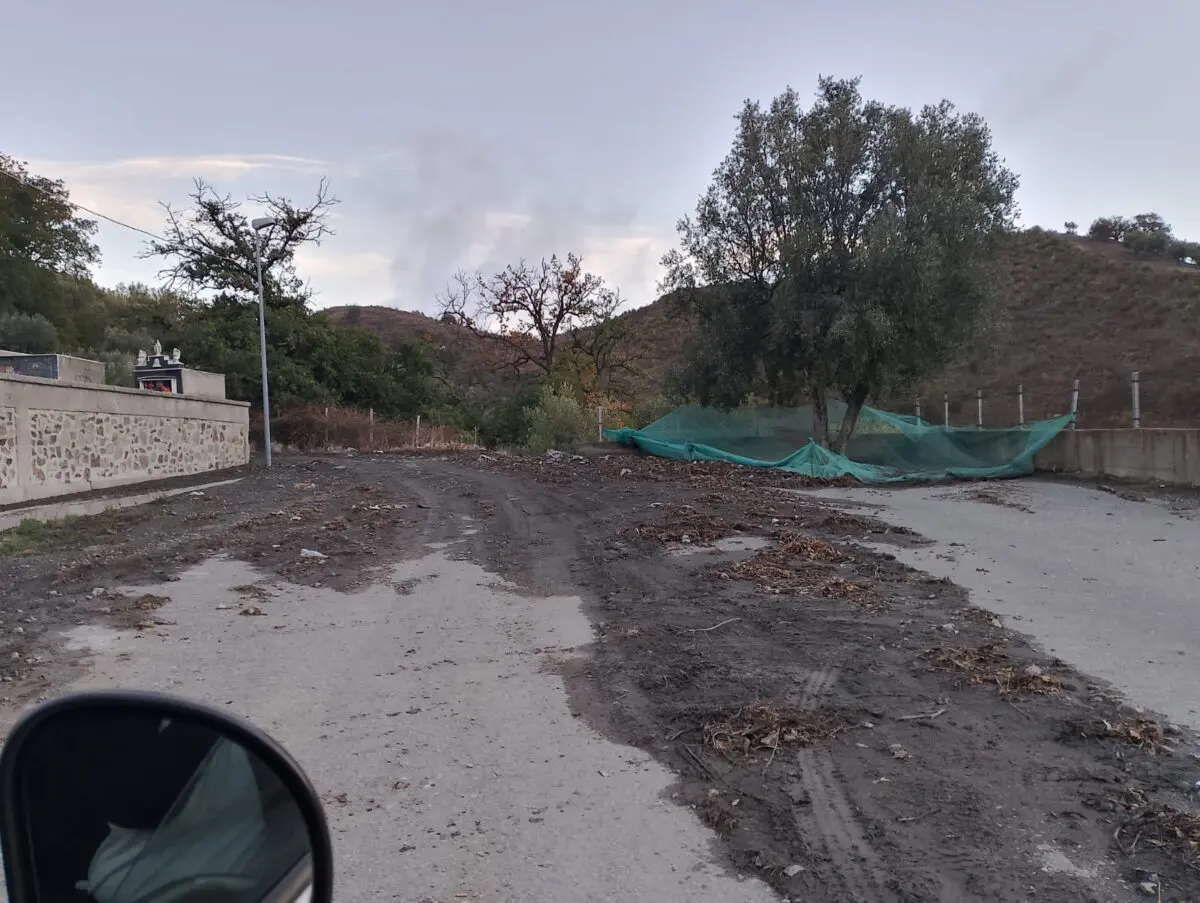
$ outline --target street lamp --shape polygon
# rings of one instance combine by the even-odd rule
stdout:
[[[262,253],[260,241],[260,231],[276,226],[277,220],[272,217],[259,217],[251,220],[250,224],[253,231],[259,307],[259,333],[265,456],[265,463],[269,469],[272,465],[272,459],[268,373],[265,328],[265,302],[261,261]]]

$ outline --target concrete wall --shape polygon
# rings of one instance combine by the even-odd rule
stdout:
[[[106,376],[106,366],[104,362],[64,355],[58,355],[58,362],[59,372],[58,377],[59,381],[104,385]]]
[[[0,505],[205,472],[243,465],[249,461],[248,420],[249,408],[246,403],[153,393],[137,390],[0,374]]]
[[[27,354],[7,352],[0,352],[0,374],[39,378],[52,378],[67,382],[105,384],[106,367],[103,362],[66,355],[50,354]]]
[[[1173,485],[1200,486],[1200,429],[1121,429],[1065,430],[1034,458],[1037,470],[1074,474],[1087,477],[1109,477],[1160,482]]]
[[[192,397],[222,400],[226,398],[226,383],[224,374],[214,373],[186,368],[181,369],[181,382],[183,392]]]

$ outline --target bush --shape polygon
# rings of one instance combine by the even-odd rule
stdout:
[[[568,451],[573,449],[588,437],[593,426],[588,412],[579,404],[572,389],[565,385],[548,385],[543,387],[536,405],[527,409],[525,413],[528,429],[526,444],[530,452],[540,454],[552,449]]]
[[[57,352],[58,332],[53,323],[45,317],[39,314],[10,313],[0,316],[0,349],[14,352],[36,354]]]
[[[627,425],[637,429],[641,429],[675,410],[678,406],[665,396],[657,396],[637,402],[633,407]]]
[[[487,447],[497,447],[516,448],[523,447],[527,442],[530,424],[527,412],[538,404],[541,396],[539,389],[535,386],[523,388],[507,398],[503,398],[479,414],[474,424],[479,430],[481,443]]]

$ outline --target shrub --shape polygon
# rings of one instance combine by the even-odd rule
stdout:
[[[640,429],[670,413],[678,406],[665,396],[655,396],[638,402],[633,406],[628,425]]]
[[[531,453],[540,454],[552,449],[568,451],[573,449],[590,435],[592,424],[589,414],[579,403],[570,387],[565,385],[547,385],[542,388],[537,404],[527,409],[525,413],[528,426],[527,439],[527,448]]]

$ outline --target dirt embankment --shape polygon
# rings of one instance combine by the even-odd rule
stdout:
[[[803,493],[806,481],[770,473],[631,457],[524,462],[475,455],[455,458],[366,457],[290,459],[232,486],[77,523],[70,533],[38,537],[0,557],[0,578],[7,587],[0,652],[11,705],[55,690],[77,665],[56,640],[62,627],[112,618],[142,630],[170,629],[155,622],[157,603],[125,587],[168,580],[188,564],[219,553],[237,556],[289,581],[352,588],[375,579],[379,569],[438,540],[464,537],[465,517],[474,529],[458,548],[535,592],[579,592],[595,622],[597,642],[564,674],[577,713],[607,735],[645,749],[680,775],[673,797],[714,828],[732,865],[765,878],[790,900],[833,901],[1196,899],[1200,894],[1195,848],[1200,828],[1181,789],[1195,780],[1190,741],[1173,727],[1129,709],[1061,662],[1045,659],[992,614],[970,606],[959,588],[910,570],[861,541],[922,542],[863,516],[835,512]]]

